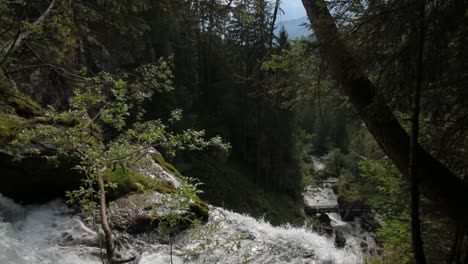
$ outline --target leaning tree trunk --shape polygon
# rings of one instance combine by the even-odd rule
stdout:
[[[400,124],[390,108],[378,94],[374,85],[353,57],[341,39],[337,28],[324,0],[302,0],[313,29],[320,45],[321,53],[328,62],[336,80],[341,84],[341,92],[347,96],[370,132],[383,150],[403,174],[408,175],[408,171],[410,147],[410,139],[407,133]],[[459,177],[455,175],[440,162],[434,158],[418,144],[417,151],[417,160],[416,175],[420,186],[425,195],[441,205],[443,209],[455,218],[468,218],[468,210],[463,210],[468,204],[468,188]]]
[[[420,101],[423,78],[423,67],[425,23],[425,0],[419,0],[420,6],[418,12],[418,25],[416,28],[415,32],[418,32],[418,48],[416,62],[416,83],[414,91],[413,106],[412,125],[410,147],[409,169],[411,200],[411,230],[412,244],[415,260],[417,264],[426,264],[426,256],[425,258],[421,229],[421,223],[419,211],[419,184],[417,175],[418,161],[417,157],[418,153],[417,150],[418,146],[419,130]]]

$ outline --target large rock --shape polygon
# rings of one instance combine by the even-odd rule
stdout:
[[[64,165],[57,167],[52,164],[45,159],[38,156],[33,156],[16,161],[12,155],[5,151],[0,149],[0,166],[1,176],[0,193],[21,203],[41,203],[59,197],[64,197],[66,191],[77,189],[80,185],[82,179],[76,170],[72,170],[70,165]]]
[[[346,239],[345,235],[343,231],[339,229],[338,229],[336,230],[335,231],[335,236],[334,243],[337,248],[343,248],[346,244]]]
[[[324,234],[331,235],[332,235],[333,231],[333,228],[331,224],[331,220],[328,214],[320,214],[317,218],[320,224],[320,232],[321,230]]]
[[[190,201],[190,205],[184,210],[174,210],[172,205],[175,199],[180,199],[187,198],[181,193],[177,193],[177,188],[181,187],[181,176],[173,167],[171,171],[160,165],[162,156],[153,149],[144,164],[136,169],[141,175],[147,179],[152,179],[149,188],[153,189],[153,192],[131,193],[118,198],[114,202],[115,207],[111,208],[112,222],[113,227],[118,230],[125,230],[129,233],[147,233],[155,230],[162,221],[168,221],[168,215],[176,216],[178,222],[174,228],[173,232],[178,232],[189,227],[194,219],[198,219],[204,221],[208,221],[208,205],[195,196]],[[167,163],[166,166],[173,166]],[[174,169],[176,173],[172,172]]]
[[[168,205],[167,193],[152,192],[152,193],[131,194],[120,198],[115,201],[115,206],[111,211],[113,228],[133,234],[146,233],[156,230],[161,221],[168,221],[167,217],[169,213],[177,216],[179,220],[173,231],[178,232],[189,227],[192,220],[197,219],[204,221],[208,221],[208,205],[200,201],[192,201],[190,207],[184,210],[171,211]]]

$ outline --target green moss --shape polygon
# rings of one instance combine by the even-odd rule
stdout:
[[[172,193],[176,191],[176,188],[172,185],[166,182],[162,181],[157,181],[153,183],[153,187],[152,188],[156,191],[160,193]]]
[[[109,197],[116,198],[124,195],[130,193],[134,192],[143,191],[141,186],[146,186],[146,177],[137,172],[133,170],[124,170],[120,168],[119,169],[107,171],[103,178],[108,182],[117,184],[117,188],[113,189],[108,192]]]
[[[197,197],[194,202],[190,205],[190,210],[195,214],[197,218],[205,221],[208,220],[209,214],[209,209],[208,204]]]
[[[39,116],[43,113],[41,106],[26,95],[17,91],[12,82],[0,73],[0,100],[2,103],[0,106],[0,110],[4,111],[6,107],[12,109],[8,109],[8,112],[13,109],[14,113],[22,117],[26,117],[27,118],[35,116]]]
[[[13,94],[10,93],[6,94],[6,100],[8,105],[14,108],[17,115],[28,118],[28,117],[39,116],[42,114],[41,106],[34,101],[29,97],[23,94],[19,93]]]
[[[198,196],[192,204],[191,203],[190,209],[196,216],[198,218],[203,220],[207,220],[208,218],[209,212],[209,208],[207,203],[203,201],[202,201]],[[183,176],[173,165],[166,161],[162,155],[158,153],[152,153],[151,156],[156,162],[168,172],[172,174],[176,177],[182,180]],[[166,184],[169,185],[171,188],[175,188],[172,185]],[[173,189],[170,191],[172,192],[174,190]]]
[[[179,179],[183,178],[183,175],[171,164],[165,161],[164,157],[162,157],[162,155],[158,153],[152,153],[151,156],[154,160],[155,161],[168,172],[169,172]]]
[[[59,115],[55,121],[55,122],[68,126],[74,126],[79,125],[80,121],[79,119],[74,116],[65,114],[61,114],[63,115]],[[94,128],[98,126],[94,123],[91,123],[90,128]]]
[[[191,211],[195,214],[196,218],[200,219],[205,221],[208,220],[209,212],[209,208],[207,203],[202,200],[197,196],[194,200],[192,204],[190,206],[190,211]],[[164,157],[161,154],[157,153],[152,153],[151,156],[163,169],[172,174],[176,177],[182,180],[183,176],[172,164],[171,164],[165,161]],[[173,192],[173,190],[175,190],[173,186],[166,183],[171,188],[169,192]],[[157,191],[165,193],[164,192],[164,191],[157,190]]]
[[[18,133],[20,133],[23,128],[27,122],[26,120],[18,116],[14,115],[9,115],[2,113],[0,113],[0,145],[4,146],[12,140],[13,140]]]
[[[36,116],[40,116],[41,112],[41,107],[29,97],[23,94],[12,91],[8,91],[5,89],[0,89],[0,100],[2,103],[0,109],[0,144],[5,145],[15,138],[15,137],[26,125],[36,121],[24,119],[29,118]]]
[[[168,183],[160,180],[151,179],[132,169],[124,170],[120,168],[112,171],[108,171],[104,176],[104,179],[108,182],[117,184],[116,188],[108,191],[108,195],[111,200],[122,196],[131,193],[140,193],[146,191],[156,191],[162,193],[172,193],[176,190],[175,187]]]

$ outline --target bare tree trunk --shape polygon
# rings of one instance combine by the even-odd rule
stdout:
[[[102,173],[99,173],[99,180],[100,202],[100,206],[101,226],[105,235],[106,248],[106,252],[108,256],[109,261],[107,262],[112,264],[115,263],[114,258],[114,247],[112,235],[112,231],[109,225],[107,215],[107,210],[105,194],[105,188]]]
[[[424,46],[424,36],[425,2],[424,0],[420,0],[420,4],[421,6],[418,12],[419,23],[419,27],[416,27],[418,33],[418,51],[416,65],[416,82],[413,101],[414,108],[412,118],[412,124],[410,148],[409,167],[410,186],[411,198],[411,229],[412,245],[416,264],[425,264],[426,260],[424,252],[423,243],[421,232],[421,222],[419,212],[419,185],[417,177],[417,153],[419,130],[420,100],[422,83]]]
[[[410,138],[408,134],[402,127],[388,105],[378,94],[374,85],[351,54],[341,39],[337,28],[324,0],[302,0],[315,33],[320,45],[320,50],[323,56],[327,60],[336,80],[341,84],[340,88],[342,93],[346,95],[373,136],[383,150],[403,174],[409,175]],[[449,213],[452,217],[468,219],[468,211],[459,208],[466,208],[468,204],[468,186],[458,177],[421,147],[417,144],[417,165],[415,173],[420,186],[427,196],[441,205],[441,209]]]
[[[126,263],[134,261],[136,259],[135,255],[126,259],[118,258],[116,256],[116,248],[113,239],[112,230],[109,225],[107,214],[106,196],[104,180],[102,176],[107,169],[107,167],[98,172],[99,198],[100,211],[101,221],[101,227],[104,232],[106,248],[106,251],[108,258],[107,264],[115,264]]]
[[[279,8],[281,0],[276,0],[274,10],[270,27],[269,45],[270,53],[273,46],[274,32],[276,22]]]

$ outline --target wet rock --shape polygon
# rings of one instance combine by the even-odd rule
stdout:
[[[58,239],[57,244],[61,246],[72,246],[81,245],[89,247],[99,247],[99,240],[103,241],[105,240],[104,233],[100,232],[98,234],[86,226],[78,219],[72,219],[66,224],[70,227],[60,235],[62,236]]]
[[[171,211],[165,197],[167,194],[156,192],[150,193],[127,195],[116,200],[115,205],[111,210],[112,220],[112,225],[116,230],[125,231],[132,234],[148,233],[157,229],[160,222],[163,221],[167,221],[166,215],[175,213],[180,215],[178,224],[174,231],[174,232],[178,232],[189,227],[192,219],[199,219],[205,222],[208,218],[208,207],[203,201],[193,201],[189,208],[187,210]]]
[[[319,222],[319,226],[318,231],[319,229],[320,233],[330,236],[333,234],[333,228],[331,224],[332,221],[328,214],[320,214],[317,218],[318,224]]]
[[[326,214],[320,214],[318,218],[318,220],[322,226],[327,226],[331,227],[331,221],[330,217]]]
[[[111,207],[112,221],[112,226],[117,230],[126,231],[133,234],[153,231],[157,226],[157,218],[154,214],[152,208],[161,203],[164,195],[158,192],[154,192],[149,194],[132,194],[120,198],[115,201],[115,206]]]
[[[320,231],[324,234],[325,234],[329,236],[331,236],[333,233],[333,228],[331,227],[321,227]]]
[[[368,248],[368,244],[365,242],[363,240],[360,244],[360,247],[363,248]]]
[[[335,236],[334,243],[337,248],[343,248],[346,244],[346,239],[343,231],[341,230],[336,230],[335,232]]]
[[[65,232],[57,242],[58,246],[71,246],[82,245],[90,247],[99,247],[99,243],[98,239],[96,235],[93,236],[95,237],[87,237],[85,238],[81,237],[77,237],[76,234]],[[100,237],[101,241],[105,241],[104,235],[100,233]]]

